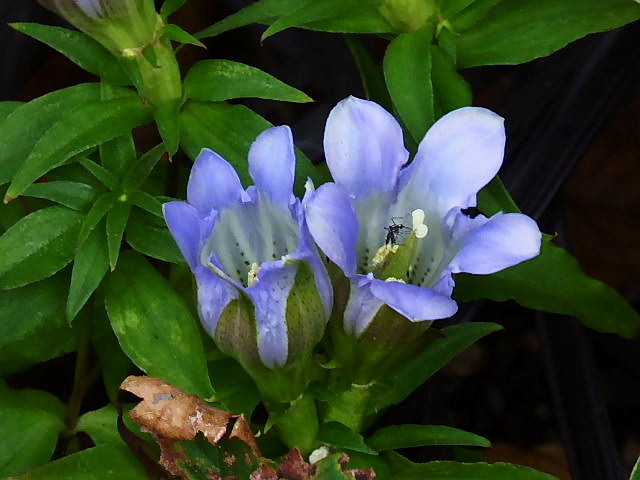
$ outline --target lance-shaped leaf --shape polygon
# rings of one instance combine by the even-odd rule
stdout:
[[[469,20],[468,15],[461,14],[461,19],[451,18],[452,29],[457,32],[458,66],[464,68],[481,65],[520,64],[552,53],[568,44],[588,34],[617,28],[640,18],[640,4],[627,0],[584,0],[577,2],[570,0],[505,0],[496,4],[479,20],[469,28],[465,29]],[[477,18],[472,15],[471,20]]]
[[[55,206],[39,210],[23,218],[6,231],[0,238],[0,289],[7,289],[19,287],[49,277],[64,267],[72,260],[77,236],[83,216],[79,213],[61,206]]]
[[[65,28],[34,23],[14,23],[9,26],[50,46],[64,55],[82,68],[98,76],[102,79],[114,85],[128,85],[132,83],[114,56],[99,43],[83,33]]]
[[[106,223],[106,228],[109,262],[110,267],[112,271],[115,269],[120,252],[120,248],[124,232],[128,221],[131,208],[131,204],[127,202],[119,201],[113,207],[107,214]]]
[[[0,184],[7,182],[12,178],[37,141],[44,135],[47,130],[61,118],[67,115],[76,108],[90,102],[94,102],[100,98],[100,91],[98,83],[92,84],[82,84],[49,93],[20,106],[0,122]]]
[[[77,244],[79,247],[83,244],[90,234],[96,227],[100,221],[114,205],[118,199],[118,193],[114,192],[109,192],[100,196],[92,206],[83,221],[78,235]]]
[[[324,443],[342,449],[346,449],[372,455],[377,455],[377,451],[371,448],[364,440],[361,434],[357,433],[340,423],[336,422],[329,422],[322,425],[317,438]]]
[[[175,241],[168,229],[163,219],[156,218],[140,213],[134,213],[126,229],[126,237],[127,243],[136,250],[148,256],[168,262],[185,265],[186,262]]]
[[[33,184],[25,190],[24,195],[27,196],[49,200],[75,210],[86,210],[91,207],[98,195],[98,189],[85,183],[61,180],[59,181],[42,182]]]
[[[123,190],[127,193],[135,190],[140,187],[151,173],[166,151],[164,144],[159,144],[144,154],[132,164],[126,173],[123,179],[122,186]]]
[[[206,49],[205,45],[192,35],[177,25],[173,24],[168,24],[165,29],[165,35],[171,40],[180,43],[184,44],[188,44],[201,47]]]
[[[485,438],[478,435],[455,428],[447,426],[433,425],[392,425],[378,430],[371,436],[366,439],[367,444],[378,452],[386,450],[424,446],[449,445],[481,447],[490,447],[491,443]]]
[[[14,198],[21,194],[31,183],[52,169],[60,165],[73,156],[90,148],[122,135],[136,127],[149,122],[151,118],[149,110],[136,98],[123,98],[100,102],[95,102],[82,105],[66,115],[49,128],[36,144],[27,158],[17,171],[5,196],[5,200]]]
[[[166,18],[180,8],[185,4],[187,0],[165,0],[160,10],[160,14],[165,18]]]
[[[112,326],[124,351],[134,362],[140,368],[151,375],[158,376],[202,397],[210,397],[213,392],[208,375],[204,353],[197,324],[184,302],[171,288],[163,277],[140,255],[132,252],[125,252],[121,256],[116,270],[109,277],[106,294],[105,303]]]
[[[191,68],[185,79],[185,97],[199,101],[222,101],[237,98],[258,98],[303,103],[312,101],[312,99],[302,92],[288,85],[269,74],[257,68],[241,63],[228,60],[218,59],[200,61]]]

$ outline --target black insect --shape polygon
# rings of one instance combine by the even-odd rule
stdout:
[[[391,217],[392,224],[384,228],[387,232],[385,244],[389,244],[396,245],[397,243],[398,236],[403,233],[407,233],[411,231],[410,228],[400,223],[399,224],[395,222],[395,219],[400,219],[404,217]]]

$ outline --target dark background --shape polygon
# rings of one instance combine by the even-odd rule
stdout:
[[[538,220],[544,232],[559,233],[558,242],[573,251],[589,274],[612,285],[636,307],[640,304],[640,222],[640,188],[640,26],[635,24],[616,31],[585,37],[552,56],[518,66],[475,68],[462,72],[473,88],[475,105],[488,107],[505,117],[509,145],[501,175],[521,209]],[[454,321],[485,320],[502,324],[506,329],[476,344],[432,379],[400,407],[389,412],[380,422],[448,424],[484,435],[495,445],[486,452],[444,449],[423,449],[406,452],[417,459],[450,458],[486,459],[530,465],[564,479],[616,480],[626,478],[640,452],[640,347],[637,342],[587,330],[572,318],[525,310],[512,303],[479,302],[463,309]],[[206,41],[207,51],[188,46],[179,53],[184,70],[201,58],[225,58],[255,65],[309,94],[316,102],[302,105],[263,101],[243,101],[275,124],[291,124],[297,146],[316,161],[322,160],[322,135],[328,111],[346,95],[364,96],[357,71],[341,36],[290,29],[260,44],[261,26],[249,26]],[[60,19],[30,0],[0,0],[0,100],[29,100],[53,90],[95,79],[54,51],[7,27],[7,22],[26,21],[64,25]],[[11,384],[39,388],[47,386],[64,401],[69,397],[74,358],[73,354],[16,375]],[[192,0],[171,19],[189,31],[196,31],[250,3],[238,0]],[[381,59],[386,42],[371,37],[365,41],[372,54]],[[96,409],[107,401],[98,386],[87,406]]]

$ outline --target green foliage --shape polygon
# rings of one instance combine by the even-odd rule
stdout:
[[[393,425],[379,429],[366,439],[367,444],[377,451],[393,450],[401,448],[441,445],[450,445],[480,447],[490,447],[491,443],[484,437],[455,428],[447,426],[433,425],[408,425]]]
[[[119,444],[125,447],[125,444],[117,429],[118,413],[116,409],[113,405],[108,405],[100,409],[87,412],[79,418],[75,430],[77,432],[84,432],[88,434],[96,446],[107,444]]]
[[[640,6],[636,2],[625,0],[584,0],[577,2],[570,0],[503,0],[499,2],[493,0],[489,2],[478,1],[461,13],[459,19],[455,16],[450,20],[452,27],[456,33],[458,50],[458,67],[463,68],[481,65],[514,64],[522,63],[553,53],[566,45],[588,34],[617,28],[640,18]],[[487,3],[492,4],[489,9],[485,11]]]
[[[339,448],[372,455],[377,455],[377,451],[368,445],[360,434],[350,429],[341,423],[333,422],[323,424],[318,435],[318,439],[324,443]]]
[[[185,97],[198,101],[214,102],[237,98],[258,98],[294,102],[303,103],[312,101],[312,99],[302,92],[286,84],[262,70],[241,63],[220,59],[200,61],[191,68],[184,81]]]
[[[131,252],[127,252],[122,255],[117,269],[109,276],[106,293],[105,303],[111,324],[123,349],[136,365],[151,376],[159,377],[189,392],[207,398],[214,394],[208,375],[204,354],[196,322],[184,302],[171,288],[163,277],[141,255]]]

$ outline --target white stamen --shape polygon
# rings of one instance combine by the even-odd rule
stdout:
[[[251,267],[247,275],[247,286],[250,287],[254,285],[259,280],[258,278],[258,274],[261,267],[255,262],[251,264]]]
[[[372,265],[375,267],[381,264],[391,255],[396,253],[400,245],[394,244],[386,244],[378,249],[372,260]]]
[[[399,279],[394,277],[389,277],[385,279],[385,282],[393,282],[406,283],[403,279]]]
[[[427,235],[428,231],[428,226],[424,223],[425,217],[425,212],[421,209],[416,209],[410,214],[412,215],[413,229],[415,236],[419,239],[423,238]]]

